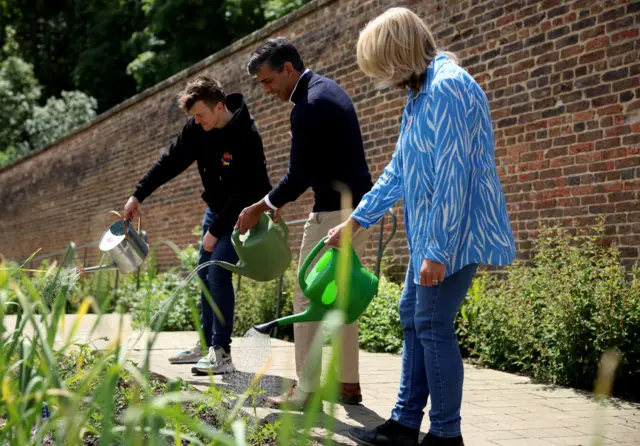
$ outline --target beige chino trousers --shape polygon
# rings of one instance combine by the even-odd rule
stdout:
[[[343,215],[341,211],[311,213],[305,225],[299,256],[298,271],[307,256],[317,243],[328,234],[329,230],[343,222]],[[359,383],[359,354],[358,327],[356,322],[343,326],[340,379],[341,383]],[[320,325],[319,321],[294,324],[296,370],[299,384],[305,371],[305,366],[315,336]],[[352,244],[358,257],[362,258],[372,229],[361,228],[354,237]],[[303,294],[299,285],[296,280],[294,295],[293,309],[296,314],[305,311],[309,305],[309,301]],[[306,382],[315,387],[311,389],[301,388],[304,392],[312,392],[320,383],[321,366],[311,371],[313,376],[306,376]],[[316,257],[312,265],[322,256],[323,250]]]

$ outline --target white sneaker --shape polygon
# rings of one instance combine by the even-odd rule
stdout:
[[[223,374],[236,372],[236,370],[232,362],[232,358],[230,353],[226,353],[222,347],[213,346],[210,347],[208,356],[202,359],[192,368],[192,372],[196,373],[211,374]]]
[[[181,352],[174,356],[169,358],[169,362],[173,364],[195,364],[206,355],[203,354],[201,343],[199,339],[193,348],[188,350]]]

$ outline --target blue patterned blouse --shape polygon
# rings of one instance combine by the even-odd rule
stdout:
[[[351,216],[366,229],[379,220],[399,199],[403,199],[405,227],[415,274],[414,281],[418,285],[420,268],[425,258],[446,264],[446,277],[473,263],[489,265],[508,265],[515,259],[515,242],[494,160],[494,138],[489,103],[480,86],[468,73],[444,55],[438,55],[430,64],[426,71],[426,80],[417,94],[410,90],[403,114],[400,135],[392,159],[370,192],[365,195]]]

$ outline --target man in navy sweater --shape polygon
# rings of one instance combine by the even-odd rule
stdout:
[[[241,212],[236,227],[243,233],[255,226],[261,213],[271,210],[277,212],[286,204],[294,201],[311,186],[314,194],[314,205],[306,223],[299,255],[300,264],[315,245],[337,224],[341,222],[341,196],[335,185],[341,184],[350,190],[353,209],[373,185],[365,156],[360,128],[354,105],[347,93],[336,82],[307,70],[295,46],[285,38],[276,38],[263,42],[248,62],[248,72],[259,80],[266,94],[294,104],[290,118],[291,149],[288,170],[277,186],[261,200]],[[272,404],[279,405],[285,402],[294,406],[303,406],[320,383],[320,367],[305,366],[318,323],[305,323],[294,325],[296,366],[299,382],[283,395],[269,400]],[[344,327],[340,376],[341,383],[339,400],[346,404],[356,404],[363,401],[359,384],[358,336],[357,322]],[[300,287],[296,286],[294,301],[294,313],[304,311],[310,302],[302,293]],[[353,246],[359,256],[363,255],[370,231],[366,231],[354,237]]]

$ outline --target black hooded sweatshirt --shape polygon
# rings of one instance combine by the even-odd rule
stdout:
[[[177,138],[140,180],[133,195],[141,202],[154,191],[180,174],[196,160],[204,189],[201,197],[216,215],[208,230],[214,236],[218,238],[224,233],[232,231],[242,209],[262,199],[271,189],[261,137],[241,93],[233,93],[226,97],[227,108],[233,113],[233,117],[224,128],[206,131],[191,117]]]

